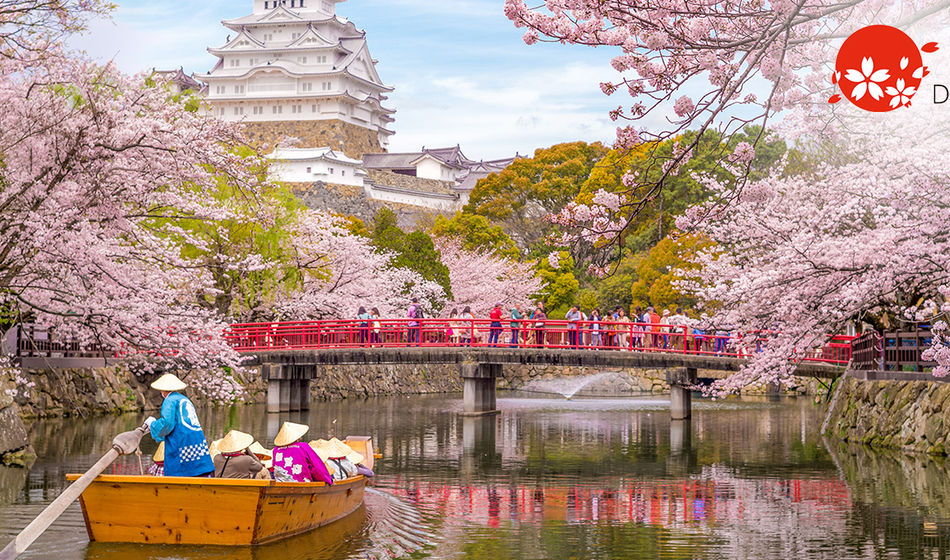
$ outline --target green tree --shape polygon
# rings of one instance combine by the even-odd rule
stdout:
[[[212,197],[218,206],[231,210],[231,218],[223,220],[208,220],[201,217],[175,219],[182,232],[173,240],[181,248],[182,256],[200,261],[214,280],[214,292],[195,294],[199,305],[216,311],[223,316],[250,321],[267,319],[269,304],[281,290],[287,290],[299,281],[299,273],[293,265],[288,242],[291,235],[290,229],[302,205],[286,187],[266,182],[267,166],[248,148],[236,148],[236,152],[259,177],[261,187],[252,195],[233,183],[228,176],[218,175],[214,191],[202,190],[200,195]],[[254,262],[265,263],[264,267],[248,264]]]
[[[551,318],[563,318],[570,307],[576,302],[579,283],[574,273],[574,260],[567,251],[557,252],[556,267],[551,264],[551,259],[540,259],[538,266],[538,273],[543,283],[543,287],[540,293],[545,303],[546,314]]]
[[[632,284],[630,291],[633,305],[645,306],[652,305],[656,308],[682,307],[686,309],[695,310],[697,300],[677,287],[675,283],[682,278],[680,271],[696,270],[692,258],[700,251],[712,246],[713,242],[704,237],[688,235],[678,239],[666,238],[653,247],[639,263],[636,270],[636,281]]]
[[[481,215],[502,227],[522,251],[538,256],[546,252],[548,235],[554,231],[554,227],[547,219],[548,215],[557,211],[576,197],[594,165],[609,151],[601,143],[572,142],[536,150],[533,158],[517,159],[503,171],[480,180],[472,192],[464,213]]]
[[[663,171],[656,164],[655,158],[670,158],[676,143],[690,144],[696,136],[695,132],[687,132],[681,137],[658,144],[644,144],[627,152],[610,151],[594,167],[575,200],[581,203],[590,203],[598,190],[627,193],[630,202],[642,204],[642,208],[636,215],[625,233],[623,243],[627,250],[634,252],[647,250],[673,231],[675,219],[688,208],[706,200],[711,193],[695,179],[695,175],[712,175],[724,181],[730,173],[721,166],[722,158],[733,151],[735,145],[742,141],[751,142],[760,134],[761,127],[748,127],[724,143],[720,134],[714,131],[705,131],[691,158],[680,170],[678,174],[667,178],[663,191],[651,198],[646,198],[644,193],[636,190],[632,192],[622,182],[623,176],[628,172],[647,184],[657,179]],[[767,130],[756,148],[756,155],[752,163],[752,178],[760,177],[788,151],[785,142]],[[580,253],[574,250],[575,257]]]
[[[456,238],[460,239],[464,249],[472,251],[485,250],[490,250],[498,256],[515,259],[519,258],[520,252],[514,242],[503,230],[500,226],[492,224],[490,220],[482,215],[459,212],[450,219],[438,214],[430,231],[433,236],[438,237]]]
[[[440,253],[435,249],[432,239],[426,232],[419,230],[407,233],[398,227],[396,214],[388,208],[382,208],[377,213],[370,229],[371,238],[374,246],[378,249],[391,252],[394,256],[390,262],[392,266],[409,269],[416,272],[425,279],[438,283],[444,290],[447,297],[451,300],[452,294],[448,268],[441,261]],[[434,313],[441,302],[429,302],[430,313]]]

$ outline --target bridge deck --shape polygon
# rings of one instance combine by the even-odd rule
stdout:
[[[746,360],[740,358],[672,353],[622,351],[618,350],[598,350],[494,348],[424,347],[420,348],[351,348],[302,350],[286,349],[267,350],[247,354],[253,357],[253,363],[291,366],[397,364],[461,364],[466,363],[493,364],[573,366],[615,368],[692,368],[700,370],[737,371]],[[806,377],[835,378],[843,374],[844,367],[818,362],[803,362],[797,366],[796,375]]]

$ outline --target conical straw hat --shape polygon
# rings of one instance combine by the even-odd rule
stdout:
[[[329,458],[335,457],[333,454],[333,447],[330,442],[324,439],[318,439],[310,442],[309,444],[322,461],[326,462]]]
[[[218,444],[218,448],[221,453],[237,453],[242,452],[249,447],[254,441],[254,437],[249,434],[235,430],[230,430]]]
[[[254,441],[250,447],[250,451],[261,460],[268,460],[272,458],[272,454],[270,450],[265,449],[258,441]]]
[[[188,386],[175,375],[166,373],[160,377],[150,385],[154,389],[161,391],[166,391],[171,392],[184,390]]]
[[[330,441],[333,451],[333,457],[344,457],[349,460],[355,465],[360,463],[363,461],[364,457],[353,449],[348,445],[337,438],[333,437]]]
[[[274,445],[281,447],[290,445],[301,439],[309,429],[308,426],[291,422],[284,422],[274,441]]]
[[[223,438],[221,439],[213,440],[209,446],[209,453],[212,458],[221,453],[219,446]]]
[[[157,463],[164,462],[165,456],[165,444],[163,440],[159,445],[156,451],[153,456],[153,461]]]

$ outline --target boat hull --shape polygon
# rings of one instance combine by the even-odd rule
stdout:
[[[328,486],[322,483],[291,483],[260,480],[101,475],[83,492],[80,501],[90,541],[162,544],[219,545],[232,546],[264,544],[309,531],[343,518],[357,510],[362,502],[366,480],[359,476]],[[74,480],[79,475],[69,475],[67,479]]]

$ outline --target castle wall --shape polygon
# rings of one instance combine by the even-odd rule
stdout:
[[[370,130],[338,120],[323,120],[319,121],[287,121],[253,122],[245,123],[244,134],[250,143],[260,146],[267,152],[273,150],[274,146],[290,138],[297,138],[300,142],[294,147],[309,148],[329,147],[343,152],[346,156],[359,159],[366,153],[379,153],[385,151],[379,142],[378,134]]]

